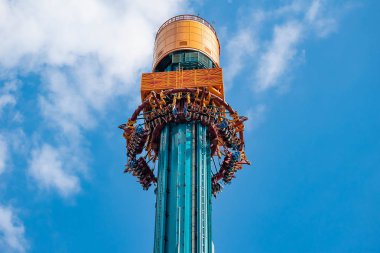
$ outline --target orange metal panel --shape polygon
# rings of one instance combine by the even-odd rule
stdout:
[[[218,96],[224,99],[223,77],[221,68],[214,68],[210,69],[206,69],[188,70],[180,71],[162,72],[146,73],[142,74],[141,85],[141,95],[142,101],[152,91],[160,92],[162,90],[172,89],[179,88],[199,88],[206,87],[209,91]]]
[[[177,41],[188,40],[189,38],[189,33],[177,33],[175,36]]]
[[[173,36],[168,36],[166,39],[166,44],[175,43],[176,38],[175,35],[171,35]]]
[[[194,33],[191,33],[190,35],[190,39],[191,41],[202,42],[202,36],[198,34]]]
[[[160,29],[156,38],[153,58],[153,69],[158,64],[160,60],[170,53],[182,49],[190,49],[199,51],[205,54],[219,67],[220,48],[218,39],[214,31],[207,24],[194,20],[176,20],[169,23]],[[186,45],[180,41],[187,41]]]
[[[190,32],[191,34],[195,34],[202,35],[202,29],[195,27],[191,26],[190,28]]]
[[[190,26],[190,22],[188,21],[183,21],[182,19],[182,22],[178,22],[177,20],[177,27],[186,26],[184,27],[189,27]]]
[[[190,31],[190,27],[188,26],[181,26],[177,27],[177,32],[180,33],[189,33]]]

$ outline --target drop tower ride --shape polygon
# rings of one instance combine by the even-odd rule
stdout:
[[[244,121],[248,119],[239,115],[226,102],[224,98],[223,76],[219,61],[220,53],[220,44],[214,28],[205,20],[195,15],[180,15],[167,20],[159,29],[156,35],[153,57],[153,73],[143,73],[141,80],[141,103],[125,124],[118,126],[125,131],[123,135],[127,142],[127,163],[124,171],[137,177],[144,190],[154,185],[156,196],[156,210],[154,248],[154,253],[212,253],[211,228],[211,199],[222,190],[222,184],[229,184],[237,171],[241,169],[243,164],[249,164],[244,152]]]

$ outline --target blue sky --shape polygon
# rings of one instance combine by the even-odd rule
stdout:
[[[151,252],[153,245],[154,211],[155,196],[152,190],[144,192],[132,176],[122,174],[125,161],[125,143],[117,126],[126,121],[139,101],[139,80],[141,72],[150,72],[154,35],[161,23],[172,16],[184,13],[198,14],[214,24],[221,42],[221,64],[224,70],[227,101],[240,113],[249,117],[246,133],[247,155],[254,164],[237,173],[237,178],[213,201],[213,239],[216,253],[247,252],[263,253],[296,252],[380,252],[380,134],[379,98],[380,90],[380,22],[378,1],[262,1],[184,1],[114,1],[88,0],[78,1],[38,0],[12,1],[0,0],[0,252],[64,253],[99,252]]]

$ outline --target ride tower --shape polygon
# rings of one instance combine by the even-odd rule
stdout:
[[[211,198],[223,189],[221,184],[229,184],[237,171],[241,169],[243,164],[249,164],[244,152],[244,122],[248,118],[239,116],[224,100],[223,76],[219,63],[220,45],[214,28],[205,20],[195,15],[179,15],[168,20],[160,27],[156,35],[153,57],[153,73],[143,73],[141,80],[141,96],[142,102],[125,124],[118,126],[125,131],[123,135],[127,142],[127,153],[128,161],[125,167],[125,171],[137,177],[144,190],[154,185],[156,196],[156,211],[154,245],[154,253],[212,253],[211,220]]]

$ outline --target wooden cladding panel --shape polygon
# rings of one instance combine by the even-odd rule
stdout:
[[[179,88],[201,88],[205,87],[214,94],[224,99],[223,77],[221,68],[213,68],[211,69],[204,69],[190,70],[178,71],[162,72],[146,73],[142,74],[141,85],[141,96],[142,100],[152,91],[160,92],[162,90],[172,89]]]

